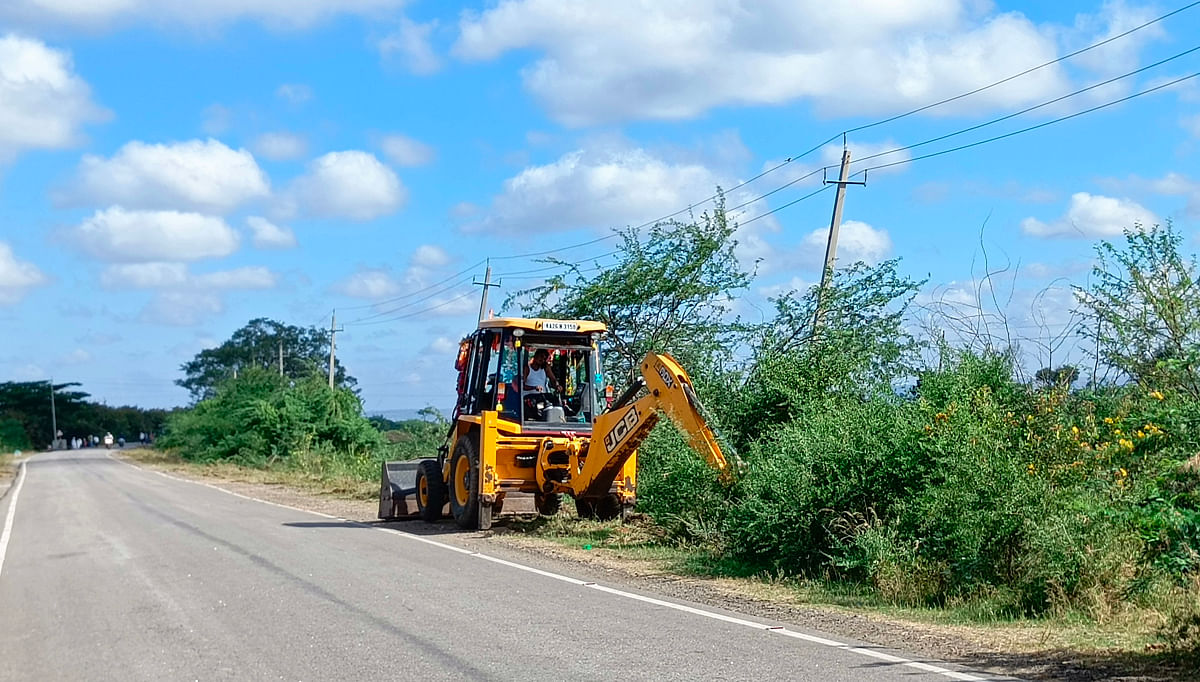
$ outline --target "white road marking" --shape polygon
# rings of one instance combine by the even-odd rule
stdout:
[[[16,508],[19,496],[26,477],[26,461],[22,459],[20,466],[19,477],[12,490],[12,495],[8,508],[2,532],[0,532],[0,574],[2,574],[5,559],[12,531]]]
[[[785,627],[768,625],[678,603],[659,599],[585,581],[440,542],[418,535],[390,528],[386,528],[244,495],[212,484],[174,476],[112,457],[111,453],[105,453],[109,458],[136,469],[173,480],[207,487],[236,497],[298,512],[307,513],[361,527],[384,532],[524,571],[614,595],[704,617],[785,636],[819,645],[838,649],[967,682],[986,682],[987,678],[893,655],[867,648],[852,645],[792,630]],[[3,546],[0,542],[0,563],[3,557]]]

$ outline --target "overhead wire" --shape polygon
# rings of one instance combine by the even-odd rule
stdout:
[[[387,310],[383,310],[342,323],[348,326],[355,326],[363,324],[369,324],[368,321],[396,313],[415,306],[432,299],[440,295],[469,283],[470,279],[460,278],[451,283],[440,288],[431,291],[426,295]]]
[[[1200,5],[1200,0],[1197,0],[1123,32],[1052,60],[1043,63],[979,88],[926,105],[871,123],[846,130],[845,134],[856,132],[888,123],[980,93],[1052,65],[1062,62],[1130,35],[1173,16]]]
[[[487,259],[483,259],[476,262],[464,269],[443,279],[421,288],[395,297],[357,306],[339,307],[338,309],[345,311],[362,309],[375,307],[389,303],[406,299],[433,288],[473,271],[474,270],[485,263]]]
[[[474,291],[467,291],[455,297],[426,308],[390,318],[376,320],[357,323],[355,326],[368,326],[388,323],[411,318],[443,308],[473,295]]]
[[[872,154],[852,161],[851,165],[860,164],[869,160],[913,149],[987,127],[1045,107],[1141,73],[1198,51],[1200,51],[1199,45],[1140,68],[1088,86],[1055,98],[991,120],[923,141]]]
[[[730,188],[693,203],[683,208],[637,225],[633,229],[638,230],[678,216],[716,199],[722,194],[740,189],[794,162],[851,133],[869,129],[892,122],[981,93],[1053,65],[1060,63],[1119,40],[1183,12],[1200,6],[1200,0],[1196,0],[1125,31],[980,87],[866,124],[849,128],[798,154],[791,156],[754,176]],[[544,251],[498,257],[492,260],[519,259],[547,255],[590,245],[616,238],[618,234],[614,233],[603,237]],[[775,193],[778,189],[747,202],[752,203]],[[747,203],[733,209],[743,208]],[[827,165],[818,171],[831,167]],[[793,180],[788,186],[799,180]]]
[[[902,165],[959,151],[979,146],[1025,133],[1075,118],[1134,99],[1178,84],[1200,76],[1200,71],[1168,82],[1071,114],[1007,133],[967,144],[903,160],[877,165],[858,171],[855,175],[881,169]]]
[[[719,192],[686,207],[634,226],[635,231],[671,219],[716,199],[724,193],[738,190],[822,148],[840,137],[888,123],[974,95],[1111,43],[1199,5],[1197,0],[1123,32],[981,87],[860,126],[850,128],[776,164],[726,190]],[[857,159],[854,164],[933,143],[1001,122],[1142,72],[1199,50],[1199,46],[1139,69],[1002,117],[928,140]],[[868,168],[858,173],[900,165],[978,146],[1067,120],[1150,93],[1195,77],[1198,73],[1089,109],[1023,129],[946,150]],[[428,300],[463,283],[456,283],[394,309],[380,312],[346,323],[356,325],[377,324],[410,317],[427,311],[420,311],[386,319],[374,319],[395,313]],[[502,261],[534,258],[590,246],[617,238],[621,234],[615,233],[608,235],[552,249],[494,257],[489,260]],[[345,309],[376,308],[382,304],[408,299],[435,288],[473,270],[487,261],[479,261],[468,268],[429,286],[391,299]],[[728,209],[733,212],[745,208],[832,167],[827,165],[817,168],[782,185]],[[741,225],[753,223],[822,193],[832,185],[826,184],[810,193],[743,221]],[[506,273],[502,276],[550,271],[558,266],[553,266]],[[472,292],[467,292],[427,310],[437,309],[468,296]],[[571,264],[578,265],[590,259],[582,259]],[[614,251],[594,258],[600,258],[617,253]]]

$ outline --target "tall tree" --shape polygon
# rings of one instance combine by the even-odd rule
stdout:
[[[730,306],[736,295],[747,288],[753,276],[742,268],[734,252],[736,224],[728,222],[722,198],[712,211],[691,222],[663,222],[642,233],[632,228],[622,231],[617,263],[594,274],[588,264],[550,258],[547,262],[565,267],[567,272],[549,278],[543,285],[514,294],[505,304],[518,303],[526,314],[602,321],[608,326],[606,370],[615,377],[630,377],[648,350],[667,351],[679,356],[691,373],[716,368],[737,344],[735,337],[743,327],[731,317]]]
[[[1090,287],[1075,290],[1088,322],[1082,333],[1090,342],[1097,361],[1148,387],[1176,389],[1200,398],[1200,288],[1196,261],[1179,252],[1184,239],[1169,223],[1164,226],[1145,227],[1138,225],[1126,232],[1123,248],[1105,240],[1096,246],[1097,256]]]
[[[329,332],[315,327],[297,327],[266,318],[255,318],[233,333],[231,338],[215,348],[203,350],[192,360],[180,366],[186,377],[175,382],[190,391],[193,401],[215,396],[216,386],[239,371],[253,367],[277,371],[281,347],[283,355],[283,375],[296,380],[327,373],[330,343]],[[347,374],[339,359],[335,365],[335,381],[341,387],[354,387],[357,379]]]

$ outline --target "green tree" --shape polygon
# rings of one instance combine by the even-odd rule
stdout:
[[[194,401],[212,397],[221,382],[233,377],[235,373],[253,368],[278,370],[280,348],[283,352],[283,375],[291,379],[298,380],[326,374],[328,369],[329,335],[327,331],[312,327],[297,327],[266,318],[255,318],[233,333],[231,338],[215,348],[203,350],[190,361],[180,366],[186,377],[175,382],[190,392]],[[335,365],[335,380],[338,386],[353,387],[357,383],[338,360]]]
[[[540,316],[598,320],[608,325],[606,368],[611,377],[631,376],[649,350],[673,352],[693,374],[719,365],[739,344],[744,325],[730,319],[730,305],[737,293],[746,289],[753,276],[742,268],[734,254],[736,223],[728,222],[722,198],[710,213],[704,213],[695,222],[661,222],[643,233],[631,228],[619,232],[622,241],[617,251],[617,263],[594,274],[588,265],[550,258],[546,262],[568,268],[566,272],[550,278],[543,285],[517,293],[505,303],[519,302],[523,312]]]
[[[1087,322],[1082,333],[1093,342],[1097,360],[1135,381],[1148,387],[1177,389],[1194,398],[1200,398],[1200,287],[1195,260],[1186,258],[1180,253],[1183,237],[1169,224],[1147,228],[1137,225],[1126,231],[1123,248],[1106,240],[1096,246],[1097,259],[1090,287],[1075,289]]]

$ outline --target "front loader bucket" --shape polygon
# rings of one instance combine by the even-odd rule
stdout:
[[[415,481],[419,460],[407,461],[383,462],[382,470],[378,518],[387,520],[416,518],[418,514]]]

